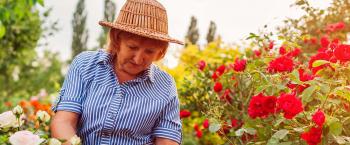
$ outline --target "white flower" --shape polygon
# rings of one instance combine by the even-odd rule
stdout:
[[[76,135],[75,135],[69,140],[72,145],[79,145],[81,142],[80,138]]]
[[[59,140],[55,138],[51,138],[50,140],[49,138],[49,145],[61,145],[62,144]]]
[[[17,115],[21,115],[23,112],[23,110],[21,106],[18,105],[12,110],[13,114]]]
[[[36,135],[29,131],[25,130],[21,131],[19,131],[10,136],[9,140],[12,145],[38,145],[45,140],[43,139],[42,139],[37,135]]]
[[[1,128],[5,129],[3,128],[18,127],[20,126],[25,122],[22,120],[23,116],[22,114],[20,121],[20,125],[16,117],[13,113],[12,111],[7,111],[5,112],[1,114],[0,115],[0,128]]]
[[[36,113],[37,119],[38,119],[43,122],[47,122],[50,121],[50,116],[46,111],[42,111],[40,110]]]

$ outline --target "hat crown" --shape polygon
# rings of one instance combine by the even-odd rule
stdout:
[[[152,32],[164,34],[168,35],[168,25],[167,14],[165,9],[160,3],[155,0],[127,0],[127,1],[123,6],[117,19],[115,23],[144,30]]]

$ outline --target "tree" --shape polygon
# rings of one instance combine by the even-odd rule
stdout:
[[[36,4],[40,3],[43,7],[43,1],[39,0],[8,0],[6,1],[0,1],[0,24],[1,22],[0,31],[0,79],[0,102],[28,97],[39,92],[39,90],[44,88],[48,90],[49,93],[56,91],[54,87],[57,82],[62,81],[62,77],[60,69],[61,67],[61,63],[53,53],[46,53],[44,57],[39,58],[35,50],[39,44],[39,39],[53,27],[43,28],[42,25],[47,22],[44,19],[49,15],[49,11],[44,12],[42,18]],[[0,104],[0,111],[2,107]]]
[[[197,26],[197,19],[193,16],[192,15],[190,25],[187,32],[186,39],[187,40],[186,45],[189,43],[193,44],[197,44],[197,42],[199,38],[199,34]]]
[[[86,24],[87,14],[85,10],[85,0],[79,0],[75,11],[73,15],[72,25],[73,27],[73,33],[72,46],[71,44],[72,50],[72,59],[78,54],[83,51],[87,50],[88,31],[86,27]]]
[[[104,20],[111,22],[114,20],[116,10],[116,6],[115,3],[110,0],[105,0],[104,7]],[[103,29],[98,39],[99,45],[98,47],[103,49],[106,44],[107,36],[106,38],[109,29],[107,27],[103,27]]]
[[[210,20],[210,24],[206,39],[207,39],[207,43],[209,43],[213,41],[215,39],[216,29],[217,28],[215,22],[211,21]]]

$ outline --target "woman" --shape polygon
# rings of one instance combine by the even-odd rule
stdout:
[[[60,94],[53,109],[56,113],[52,121],[51,126],[52,136],[56,138],[68,140],[75,135],[79,135],[85,145],[111,144],[122,145],[140,145],[145,144],[168,145],[174,145],[181,144],[181,124],[179,116],[179,101],[177,95],[175,83],[171,76],[151,63],[163,58],[166,52],[169,42],[183,44],[183,43],[168,36],[167,23],[167,15],[163,6],[155,0],[128,0],[122,8],[118,17],[114,23],[101,21],[100,25],[111,28],[109,34],[109,42],[106,50],[84,52],[75,57],[71,65],[62,87]]]

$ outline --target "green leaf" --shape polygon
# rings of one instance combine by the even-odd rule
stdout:
[[[6,31],[5,27],[2,23],[0,19],[0,39],[5,35]]]
[[[276,138],[280,140],[284,138],[289,132],[289,131],[285,129],[281,129],[283,130],[280,130],[275,133],[273,133],[275,134],[271,137]]]
[[[284,120],[285,122],[285,118],[281,118],[279,119],[278,119],[274,125],[274,127],[276,127],[280,125]]]
[[[316,67],[326,64],[331,63],[329,61],[323,60],[317,60],[312,63],[312,67]]]
[[[244,129],[242,128],[239,129],[235,131],[236,136],[242,136],[244,133]]]
[[[209,127],[209,131],[213,133],[218,131],[221,127],[221,124],[215,123],[213,125],[212,123]]]
[[[330,88],[328,84],[321,84],[320,87],[320,91],[325,94],[328,94],[330,92]]]
[[[333,94],[335,94],[345,99],[350,102],[350,89],[345,87],[338,87],[334,89]]]
[[[257,131],[255,130],[257,129],[251,128],[245,128],[245,132],[251,135],[255,135]]]
[[[303,91],[302,95],[302,99],[303,103],[307,103],[313,100],[312,99],[311,97],[314,92],[315,92],[316,88],[315,86],[311,86],[307,88]]]
[[[341,123],[339,121],[335,121],[337,122],[334,122],[329,125],[330,131],[330,133],[337,136],[341,134],[342,132],[342,128],[343,128]]]
[[[339,144],[349,144],[350,142],[350,137],[344,136],[334,136],[335,141]]]
[[[278,145],[279,143],[279,139],[271,137],[268,141],[267,144],[268,145]]]
[[[37,0],[38,3],[42,6],[44,6],[44,0]]]

